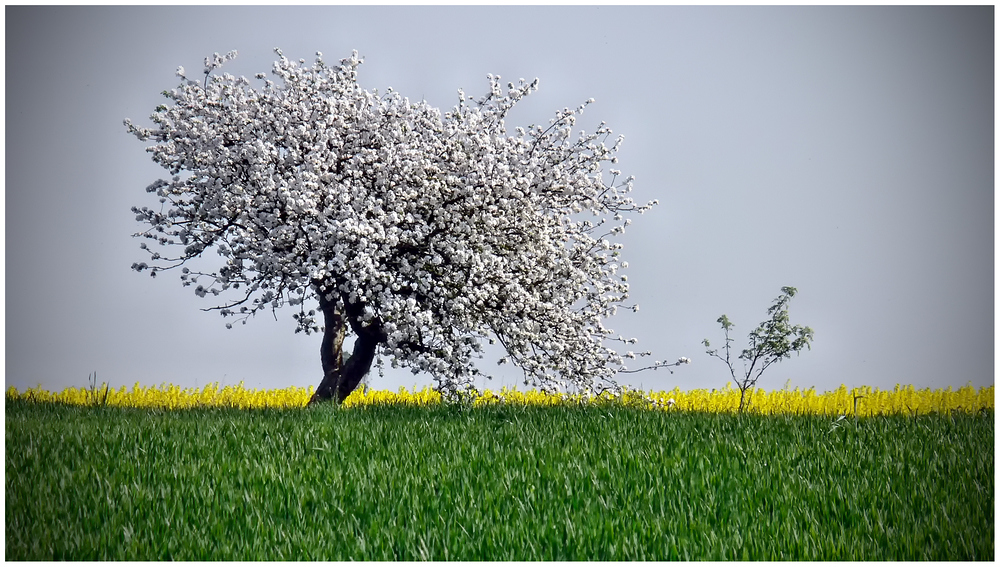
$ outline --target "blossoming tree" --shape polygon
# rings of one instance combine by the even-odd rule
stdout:
[[[140,235],[151,259],[132,266],[153,276],[164,270],[180,268],[180,279],[200,296],[229,297],[211,309],[241,322],[262,310],[294,305],[298,332],[323,332],[320,355],[324,375],[313,399],[345,399],[377,361],[430,373],[443,393],[456,393],[477,375],[484,341],[503,345],[504,359],[522,368],[525,384],[545,389],[613,387],[631,352],[621,354],[608,344],[636,341],[617,337],[603,323],[629,296],[619,244],[609,240],[629,224],[623,213],[642,212],[655,204],[638,205],[628,196],[633,182],[605,164],[614,164],[621,137],[609,148],[605,143],[612,132],[602,124],[593,134],[572,135],[574,123],[587,104],[557,112],[547,125],[505,130],[504,117],[517,102],[537,89],[538,80],[501,86],[500,77],[489,76],[489,92],[477,100],[459,90],[458,105],[445,114],[423,102],[413,102],[390,90],[384,93],[362,89],[357,82],[358,52],[332,67],[318,54],[312,66],[289,60],[278,50],[272,72],[281,82],[266,80],[256,89],[247,78],[212,72],[237,54],[206,58],[203,81],[192,80],[179,68],[180,86],[163,94],[173,103],[156,107],[150,128],[124,123],[141,140],[154,142],[146,151],[173,176],[146,188],[159,198],[160,207],[133,207],[137,221],[150,225]],[[223,265],[205,270],[189,262],[215,250]],[[352,353],[343,353],[345,337],[355,335]],[[323,318],[322,329],[316,321],[315,301]]]

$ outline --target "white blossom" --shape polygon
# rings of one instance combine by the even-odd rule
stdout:
[[[610,148],[604,144],[612,132],[602,123],[594,133],[572,135],[572,127],[588,103],[558,111],[547,125],[507,130],[503,120],[516,103],[538,89],[538,80],[501,85],[499,76],[488,75],[488,94],[476,100],[459,90],[458,104],[446,112],[388,90],[384,93],[362,89],[356,79],[362,60],[356,52],[334,65],[323,62],[321,52],[312,66],[286,58],[278,48],[272,76],[255,88],[247,78],[212,73],[236,56],[236,51],[205,58],[205,82],[186,80],[164,94],[171,103],[155,108],[149,129],[124,122],[169,175],[146,188],[159,203],[132,209],[148,229],[138,235],[175,254],[148,251],[156,264],[135,263],[133,269],[154,273],[192,262],[208,262],[213,249],[222,261],[212,269],[184,271],[184,286],[197,274],[209,284],[195,287],[195,294],[229,297],[228,302],[213,309],[245,320],[260,311],[295,304],[298,331],[317,332],[320,326],[305,304],[322,297],[380,339],[379,356],[391,357],[393,364],[433,374],[441,389],[453,392],[480,372],[474,364],[484,340],[498,342],[508,351],[502,360],[522,368],[527,385],[544,387],[560,381],[585,389],[612,383],[623,367],[623,356],[606,344],[614,335],[604,322],[628,297],[627,276],[615,274],[629,265],[618,258],[623,245],[608,240],[630,222],[623,214],[647,211],[656,201],[639,206],[629,195],[634,179],[604,168],[616,162],[620,136]]]

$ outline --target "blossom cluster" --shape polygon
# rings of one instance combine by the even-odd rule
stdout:
[[[443,391],[454,391],[480,372],[473,360],[481,357],[483,342],[499,342],[507,351],[503,360],[523,369],[525,385],[547,389],[613,385],[615,374],[624,368],[623,355],[610,346],[614,332],[603,324],[629,297],[621,244],[612,240],[631,223],[625,214],[647,210],[657,203],[637,204],[629,195],[634,179],[613,168],[622,137],[609,142],[612,131],[602,123],[593,133],[572,132],[578,117],[592,101],[561,110],[547,123],[508,131],[503,120],[514,105],[537,89],[539,80],[502,84],[498,76],[488,75],[489,93],[477,99],[458,90],[458,104],[447,113],[392,91],[363,90],[357,83],[358,53],[330,67],[319,52],[313,64],[289,59],[276,49],[275,82],[258,73],[259,88],[243,77],[213,73],[236,54],[206,58],[204,82],[192,80],[179,68],[180,86],[163,93],[173,104],[156,107],[149,129],[125,120],[128,130],[142,140],[155,142],[146,151],[173,176],[146,188],[159,198],[160,207],[135,207],[136,220],[150,226],[138,235],[151,240],[150,261],[132,265],[151,274],[182,266],[181,281],[199,296],[235,296],[215,309],[242,322],[262,310],[297,305],[298,331],[319,332],[315,311],[306,307],[321,294],[350,316],[353,329],[366,328],[381,339],[378,355],[394,365],[432,374]],[[214,250],[225,262],[220,267],[196,270],[185,264]]]

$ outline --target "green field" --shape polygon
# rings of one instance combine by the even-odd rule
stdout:
[[[674,559],[749,560],[992,560],[994,556],[994,414],[843,419],[834,427],[829,418],[662,412],[625,408],[440,407],[374,407],[345,410],[329,407],[289,410],[202,409],[168,412],[6,401],[6,560],[143,560],[669,560]]]

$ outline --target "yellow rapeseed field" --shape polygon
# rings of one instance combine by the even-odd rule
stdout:
[[[916,389],[911,386],[896,385],[892,390],[864,387],[850,389],[843,385],[832,392],[817,393],[814,388],[770,391],[753,390],[749,412],[765,414],[859,415],[924,414],[958,411],[971,413],[994,409],[994,386],[976,389],[970,385],[957,389]],[[7,388],[6,398],[65,403],[84,406],[91,405],[167,409],[179,409],[199,407],[276,408],[305,407],[314,388],[293,387],[269,390],[247,389],[241,384],[221,387],[216,382],[200,389],[192,388],[183,389],[176,385],[142,386],[137,382],[129,391],[125,386],[115,389],[104,385],[95,389],[69,388],[55,394],[39,387],[20,392],[14,387]],[[740,391],[728,384],[723,389],[652,391],[627,390],[618,397],[611,394],[548,394],[535,390],[523,392],[515,389],[485,390],[471,397],[473,405],[505,404],[542,406],[575,405],[591,403],[620,404],[668,411],[736,412],[740,401]],[[343,407],[398,404],[423,406],[443,403],[441,395],[430,387],[411,392],[401,387],[399,391],[358,389],[345,400]]]

